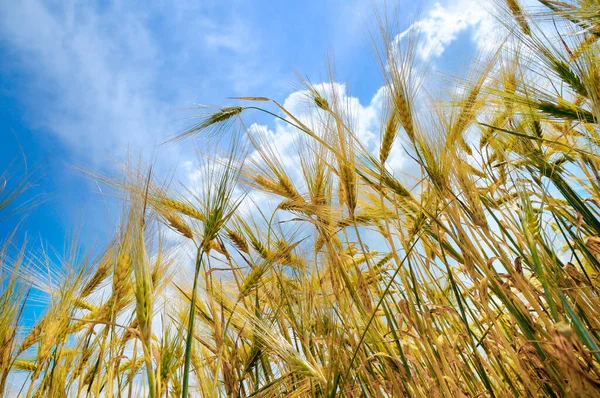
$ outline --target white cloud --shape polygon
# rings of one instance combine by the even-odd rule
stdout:
[[[380,140],[380,119],[385,102],[386,87],[381,87],[366,105],[361,104],[359,98],[349,95],[344,84],[335,82],[315,84],[311,86],[332,104],[334,96],[337,102],[349,116],[351,128],[361,142],[369,151],[378,156]],[[273,129],[266,125],[254,123],[248,128],[250,134],[263,136],[272,148],[276,149],[279,159],[296,186],[302,192],[304,184],[296,142],[303,133],[291,126],[281,121],[275,121]],[[312,95],[308,90],[298,90],[288,95],[283,104],[286,109],[303,123],[318,133],[323,128],[323,124],[327,117],[326,113],[315,106]],[[271,196],[260,192],[252,191],[242,204],[243,213],[248,214],[257,207],[267,214],[277,205]],[[404,172],[409,159],[402,147],[403,143],[399,137],[395,143],[387,163],[388,167],[395,173]],[[257,150],[249,154],[248,161],[260,162],[260,155]],[[196,173],[190,170],[190,175]]]
[[[489,12],[491,5],[490,0],[473,1],[469,0],[459,0],[445,5],[435,2],[431,9],[427,12],[426,17],[415,22],[406,30],[398,35],[397,40],[401,40],[412,31],[417,31],[422,35],[423,41],[418,50],[419,56],[423,59],[430,59],[442,56],[446,48],[463,32],[468,29],[473,29],[472,38],[480,48],[490,47],[497,43],[495,39],[495,22]]]
[[[357,97],[352,96],[347,93],[347,88],[345,84],[335,82],[333,83],[321,83],[313,85],[313,88],[332,104],[336,101],[343,114],[347,115],[350,123],[350,127],[355,133],[362,143],[371,149],[375,146],[379,138],[379,116],[383,103],[382,98],[383,92],[381,88],[367,105],[362,105]],[[325,113],[315,107],[313,101],[311,93],[307,90],[299,90],[289,95],[284,102],[284,107],[303,122],[318,129],[324,120]]]
[[[333,103],[332,95],[336,97],[338,102],[347,112],[351,117],[351,127],[362,143],[371,151],[377,151],[379,143],[379,130],[381,110],[384,104],[384,88],[380,88],[367,105],[361,104],[359,98],[348,95],[345,84],[335,83],[321,83],[313,85],[313,88]],[[261,135],[262,139],[256,142],[268,142],[271,148],[275,150],[279,160],[298,189],[302,193],[304,185],[298,150],[297,141],[304,133],[284,122],[275,119],[273,126],[256,123],[251,124],[248,128],[248,133],[256,137]],[[291,93],[283,102],[283,107],[305,124],[318,132],[322,129],[326,114],[315,106],[311,95],[308,90],[299,90]],[[247,215],[256,214],[257,207],[265,214],[269,214],[278,203],[273,196],[254,190],[249,192],[240,205],[239,209],[242,214]],[[184,163],[184,168],[189,183],[194,186],[204,177],[201,165],[196,162],[189,161]],[[404,163],[404,152],[400,149],[393,152],[389,162],[391,167],[401,167]],[[259,151],[255,150],[248,154],[247,163],[252,162],[261,163],[261,156]],[[239,190],[237,194],[243,193]]]

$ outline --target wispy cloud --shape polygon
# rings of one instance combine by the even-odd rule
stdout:
[[[89,156],[95,156],[100,149],[103,156],[129,144],[138,146],[145,140],[151,141],[163,117],[164,104],[160,102],[152,84],[157,77],[159,66],[155,62],[158,50],[150,33],[144,25],[142,17],[120,12],[104,12],[78,6],[74,3],[53,8],[46,3],[37,1],[24,1],[17,6],[6,7],[0,15],[0,27],[6,43],[12,48],[20,67],[27,72],[30,78],[29,83],[22,86],[25,91],[21,98],[31,110],[29,121],[36,127],[50,130],[61,139]]]
[[[215,81],[229,86],[227,94],[265,81],[258,72],[255,79],[241,79],[242,75],[254,73],[261,58],[259,40],[249,40],[249,33],[252,29],[246,22],[224,23],[208,18],[204,10],[192,10],[182,2],[166,10],[151,5],[135,7],[130,3],[91,4],[73,1],[52,3],[39,0],[25,0],[0,8],[0,42],[10,55],[2,64],[7,69],[26,73],[27,78],[20,82],[17,98],[26,105],[29,126],[42,131],[50,131],[77,155],[98,163],[124,154],[127,149],[150,152],[173,131],[176,119],[182,116],[176,109],[211,99],[215,94]],[[212,67],[214,63],[222,65],[218,70]],[[251,82],[240,85],[239,80]]]

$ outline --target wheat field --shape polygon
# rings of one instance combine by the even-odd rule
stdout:
[[[517,0],[498,1],[494,13],[506,32],[498,47],[469,61],[473,69],[464,77],[437,76],[415,57],[419,32],[398,43],[393,29],[382,16],[373,32],[374,51],[385,85],[378,150],[368,150],[358,133],[354,110],[335,88],[333,71],[329,83],[315,85],[302,80],[308,117],[295,115],[277,100],[264,97],[235,98],[235,105],[200,110],[193,124],[169,141],[199,141],[205,149],[200,190],[170,184],[141,162],[129,162],[121,176],[93,175],[122,200],[123,216],[111,243],[89,256],[68,256],[51,285],[45,284],[28,246],[15,250],[6,236],[0,249],[0,395],[16,389],[21,397],[306,397],[600,397],[600,4],[599,0],[539,1],[537,7],[525,10]],[[296,164],[287,164],[269,137],[246,126],[257,114],[271,118],[295,133]],[[46,289],[52,300],[32,326],[21,323],[30,288]],[[0,211],[17,202],[28,183],[11,180],[0,193]],[[395,172],[388,163],[395,151],[402,151],[413,166],[410,175]],[[249,199],[257,193],[269,198],[272,207],[259,207]]]

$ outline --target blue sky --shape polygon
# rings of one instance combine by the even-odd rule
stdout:
[[[39,178],[30,195],[45,195],[47,200],[31,212],[20,229],[21,233],[62,251],[69,237],[80,235],[84,242],[104,241],[115,227],[120,210],[117,202],[99,193],[97,182],[72,168],[118,175],[117,164],[126,159],[128,153],[153,159],[158,171],[184,179],[193,172],[194,144],[189,142],[168,146],[159,146],[189,121],[190,108],[198,104],[219,105],[231,103],[229,96],[266,96],[290,103],[299,86],[295,71],[317,84],[327,77],[327,54],[335,55],[336,81],[346,84],[346,94],[355,97],[367,116],[371,114],[374,98],[382,85],[368,32],[373,26],[373,0],[333,1],[106,1],[0,0],[0,167],[5,168],[11,161],[26,156],[29,168],[41,165]],[[468,0],[399,1],[397,9],[402,29],[419,28],[425,40],[418,53],[440,71],[460,72],[467,67],[461,60],[486,44],[492,25],[481,4]],[[1,236],[11,231],[17,219],[12,222],[0,224]],[[281,134],[270,120],[258,119],[275,134]]]

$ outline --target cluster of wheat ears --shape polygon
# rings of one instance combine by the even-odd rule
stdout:
[[[489,57],[478,57],[469,76],[460,79],[438,78],[446,94],[434,95],[423,87],[436,77],[415,58],[416,38],[396,39],[382,17],[381,40],[375,44],[385,83],[385,100],[381,110],[380,146],[370,150],[358,137],[352,108],[339,92],[306,83],[311,118],[296,116],[277,101],[261,97],[238,98],[243,105],[224,107],[203,116],[177,139],[200,140],[204,148],[227,148],[205,163],[202,190],[176,189],[160,181],[144,167],[130,167],[123,181],[106,180],[125,195],[125,210],[118,232],[100,254],[67,256],[49,286],[30,273],[36,259],[25,248],[15,251],[7,238],[0,254],[2,289],[0,296],[0,394],[13,391],[25,397],[350,396],[437,397],[600,396],[600,46],[600,2],[596,0],[561,1],[539,0],[537,8],[524,10],[516,0],[506,0],[495,12],[508,33]],[[295,178],[270,140],[242,123],[254,112],[267,114],[295,135],[296,165]],[[23,324],[23,313],[32,288],[46,287],[50,302],[32,326]],[[393,172],[386,164],[399,151],[416,166],[412,179]],[[256,191],[272,199],[271,214],[243,202]],[[0,202],[3,208],[27,186],[24,182],[11,192],[5,187]],[[179,236],[177,245],[164,240],[164,232]]]

